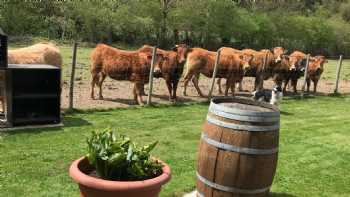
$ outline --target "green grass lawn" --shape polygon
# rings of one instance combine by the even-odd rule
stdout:
[[[322,78],[328,80],[335,81],[336,77],[336,68],[338,64],[338,60],[328,60],[328,63],[324,65],[324,72],[322,76]],[[340,79],[343,80],[350,80],[350,59],[345,59],[347,60],[343,60],[342,65]]]
[[[104,111],[86,111],[64,116],[64,128],[39,129],[0,133],[0,196],[12,197],[10,196],[78,196],[78,188],[68,175],[68,168],[71,162],[86,153],[86,146],[85,141],[91,131],[101,128],[109,127],[129,136],[142,143],[147,143],[156,140],[160,142],[152,154],[165,161],[171,166],[173,175],[171,182],[163,188],[161,196],[181,196],[184,192],[193,190],[195,186],[195,163],[201,127],[205,119],[208,107],[205,103],[180,106],[164,106],[152,108],[139,108],[119,109]],[[319,97],[302,100],[289,98],[283,101],[282,108],[280,140],[280,151],[277,171],[272,189],[273,196],[277,197],[312,196],[350,196],[350,145],[350,96],[342,97]]]

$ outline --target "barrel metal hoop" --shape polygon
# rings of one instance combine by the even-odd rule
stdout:
[[[279,121],[279,117],[277,116],[273,117],[255,116],[251,116],[234,114],[230,113],[220,110],[216,109],[215,106],[210,106],[208,111],[218,116],[225,118],[242,121],[251,122],[277,122]]]
[[[231,129],[240,130],[242,130],[254,132],[254,131],[259,132],[264,132],[262,131],[268,132],[275,131],[279,130],[279,122],[277,122],[277,124],[266,126],[259,126],[243,125],[232,123],[227,123],[216,119],[209,116],[207,116],[207,121],[212,124],[223,127]]]
[[[201,136],[202,139],[207,143],[220,149],[223,149],[228,151],[246,154],[255,155],[270,155],[278,152],[278,148],[268,149],[255,149],[251,148],[239,147],[233,145],[227,144],[214,140],[210,138],[203,132]]]
[[[215,110],[222,111],[229,113],[238,115],[251,116],[269,117],[279,117],[280,114],[279,111],[265,112],[258,112],[242,110],[239,109],[226,107],[218,104],[213,101],[215,100],[212,100],[210,106],[214,108]],[[246,100],[245,99],[243,103],[249,104],[250,103]],[[262,105],[264,104],[259,104]],[[263,105],[262,107],[264,107]]]
[[[212,182],[203,177],[197,172],[196,173],[198,180],[207,185],[210,187],[214,188],[218,190],[231,193],[248,194],[256,194],[265,192],[269,190],[270,188],[270,186],[264,188],[258,189],[243,189],[232,187],[225,186],[215,183]]]

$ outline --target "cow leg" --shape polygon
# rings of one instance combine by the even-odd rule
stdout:
[[[222,78],[218,78],[217,80],[218,90],[219,94],[222,94],[221,79]]]
[[[136,83],[134,83],[133,90],[133,94],[135,103],[137,104],[138,103],[136,89]]]
[[[134,98],[139,105],[142,106],[144,105],[141,93],[142,93],[142,89],[144,86],[144,84],[140,82],[135,82],[134,89],[135,89],[134,94]]]
[[[235,87],[237,82],[236,81],[232,81],[231,86],[231,90],[233,98],[235,95]]]
[[[312,82],[314,83],[314,93],[316,93],[317,89],[318,79],[316,79]]]
[[[105,75],[102,71],[100,75],[101,77],[98,83],[99,91],[99,99],[102,100],[103,100],[102,89],[102,85],[106,77],[106,73]]]
[[[294,93],[297,93],[297,80],[299,79],[292,79],[291,81]]]
[[[173,81],[173,99],[175,103],[177,99],[177,92],[178,80],[177,79]]]
[[[262,90],[262,84],[261,79],[263,82],[263,80],[259,75],[258,73],[258,76],[255,77],[254,87],[254,91],[257,91]]]
[[[166,79],[166,84],[168,89],[169,95],[169,101],[172,102],[172,88],[173,90],[172,84],[169,78]]]
[[[186,96],[187,96],[187,87],[189,82],[192,78],[194,74],[193,72],[190,72],[186,73],[186,74],[184,78],[184,84],[183,95]]]
[[[199,77],[199,73],[195,75],[192,79],[192,81],[197,91],[200,96],[200,97],[204,97],[204,96],[199,87],[198,83],[199,79],[198,81]]]
[[[289,79],[290,81],[289,77],[287,77],[284,82],[283,93],[286,93],[288,84],[289,84]]]
[[[310,78],[307,78],[306,81],[307,88],[307,92],[311,91],[310,90],[311,81]]]
[[[232,83],[230,78],[227,78],[226,81],[225,94],[225,96],[228,96],[228,92],[230,87],[231,87]]]
[[[243,91],[243,79],[241,80],[238,82],[237,81],[238,85],[238,89],[239,91]]]
[[[92,73],[91,86],[91,96],[90,94],[91,99],[94,99],[94,88],[96,84],[97,84],[99,80],[99,76],[98,73]]]
[[[146,96],[144,85],[146,84],[142,84],[141,94],[142,96]]]

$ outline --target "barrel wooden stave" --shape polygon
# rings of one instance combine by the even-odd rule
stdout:
[[[223,186],[246,190],[260,190],[259,192],[254,194],[248,194],[223,191],[214,188],[197,179],[197,191],[206,197],[230,196],[231,197],[254,197],[265,196],[269,193],[269,188],[272,184],[277,165],[278,152],[277,152],[279,135],[278,131],[279,121],[258,122],[255,117],[253,122],[234,120],[219,116],[213,113],[209,112],[208,117],[225,123],[243,125],[258,126],[273,126],[277,124],[277,129],[262,131],[251,131],[239,130],[216,125],[207,121],[204,125],[202,134],[215,142],[223,143],[237,148],[247,148],[249,152],[251,149],[273,151],[270,153],[265,153],[262,155],[248,154],[225,150],[214,146],[203,139],[203,135],[200,144],[200,149],[198,159],[197,171],[200,176],[212,183]],[[261,190],[265,188],[266,190]]]

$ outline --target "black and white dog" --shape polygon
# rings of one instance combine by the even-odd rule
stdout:
[[[278,106],[283,97],[283,92],[281,87],[276,85],[272,90],[272,91],[265,90],[257,91],[252,92],[252,98],[255,100],[262,102],[269,102],[270,104]]]

